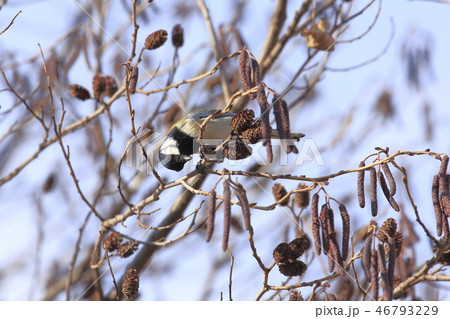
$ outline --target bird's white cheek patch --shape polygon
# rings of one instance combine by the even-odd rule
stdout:
[[[168,138],[168,140],[167,138],[161,146],[160,151],[160,152],[165,155],[180,155],[180,152],[178,147],[178,143],[172,138]]]

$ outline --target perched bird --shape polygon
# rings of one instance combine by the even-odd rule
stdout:
[[[200,143],[195,143],[195,140],[198,139],[200,132],[200,127],[207,117],[218,110],[210,109],[196,111],[191,113],[173,125],[168,134],[167,137],[160,147],[159,152],[159,158],[161,162],[166,168],[177,171],[182,170],[186,162],[192,159],[191,155],[199,152]],[[232,132],[231,121],[235,117],[236,113],[224,113],[216,116],[208,121],[203,132],[202,139],[216,140],[218,142],[216,146],[229,137]],[[293,134],[293,139],[300,139],[305,134]],[[278,138],[276,132],[273,132],[274,138]]]

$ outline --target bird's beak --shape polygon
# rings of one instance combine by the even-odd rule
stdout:
[[[192,160],[192,157],[191,157],[187,155],[181,155],[183,160],[186,162]]]

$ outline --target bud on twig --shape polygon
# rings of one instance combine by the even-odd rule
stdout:
[[[139,70],[138,66],[134,65],[131,68],[129,83],[128,87],[128,91],[130,94],[134,94],[136,90],[138,78],[139,76]]]

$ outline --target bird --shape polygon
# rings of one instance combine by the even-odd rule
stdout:
[[[173,125],[169,131],[166,138],[159,148],[159,161],[167,168],[176,171],[181,171],[184,167],[185,163],[192,159],[191,155],[200,151],[200,143],[195,143],[200,134],[200,128],[205,119],[212,114],[221,110],[211,109],[205,109],[191,112]],[[218,145],[229,137],[232,132],[231,121],[237,114],[228,111],[227,113],[217,115],[207,122],[202,135],[202,139],[216,140]],[[299,139],[305,135],[298,132],[298,134],[292,134],[293,139]],[[273,132],[273,137],[277,138],[276,132]]]

